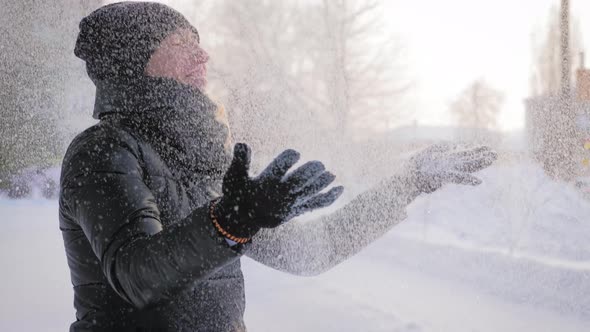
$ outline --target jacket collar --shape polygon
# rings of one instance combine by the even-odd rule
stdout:
[[[159,108],[174,107],[184,108],[189,107],[201,107],[207,110],[215,105],[206,95],[199,90],[188,85],[182,84],[172,79],[151,77],[144,77],[133,82],[127,83],[117,83],[106,81],[96,81],[96,94],[93,114],[93,118],[98,119],[107,114],[120,113],[137,113]]]

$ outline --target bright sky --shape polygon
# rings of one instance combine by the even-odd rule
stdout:
[[[533,44],[531,36],[535,29],[545,28],[552,5],[559,6],[561,0],[385,0],[387,28],[402,38],[409,64],[408,73],[412,80],[415,94],[412,99],[409,122],[415,121],[425,125],[442,125],[453,124],[454,119],[449,115],[448,108],[453,99],[472,81],[482,78],[504,93],[505,101],[499,123],[502,130],[512,130],[524,128],[524,99],[528,96]],[[584,44],[588,55],[585,63],[590,63],[590,0],[570,0],[571,14],[579,21]],[[574,66],[578,64],[578,57],[573,59]],[[170,4],[170,0],[159,0]]]
[[[506,101],[500,121],[501,128],[505,130],[518,129],[524,127],[524,110],[523,101],[529,93],[529,80],[532,54],[531,35],[535,27],[540,27],[546,22],[551,5],[559,5],[560,0],[415,0],[411,1],[396,0],[387,2],[391,27],[401,35],[406,45],[412,68],[411,74],[415,74],[417,110],[414,117],[421,124],[450,124],[453,120],[447,112],[449,103],[473,80],[481,77],[505,93]],[[570,0],[572,15],[578,18],[581,26],[584,46],[590,51],[590,0]]]

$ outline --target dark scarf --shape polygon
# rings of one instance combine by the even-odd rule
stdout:
[[[121,86],[105,84],[97,85],[97,102],[95,106],[95,114],[102,119],[107,118],[117,119],[150,144],[170,168],[174,176],[187,185],[196,181],[205,179],[220,180],[230,163],[229,128],[227,124],[220,116],[217,105],[199,90],[170,79],[158,78],[142,78],[142,80],[130,86]]]

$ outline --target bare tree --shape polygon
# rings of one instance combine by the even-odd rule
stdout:
[[[532,36],[533,52],[533,65],[530,80],[531,96],[549,95],[556,95],[560,93],[561,86],[562,66],[563,57],[561,53],[561,12],[559,6],[556,5],[551,8],[546,25],[543,29],[537,29],[537,32]],[[570,40],[570,55],[569,59],[576,59],[576,56],[583,50],[582,37],[579,20],[575,18],[571,18],[572,28],[569,36]],[[572,81],[575,74],[575,66],[572,66],[571,73]]]
[[[248,141],[260,141],[260,145],[302,145],[314,140],[325,140],[330,136],[349,137],[351,133],[387,127],[401,107],[401,101],[409,85],[404,75],[401,48],[396,38],[383,34],[379,24],[379,1],[366,2],[347,0],[317,2],[301,1],[237,1],[226,0],[213,3],[208,22],[200,26],[215,27],[203,34],[203,42],[212,55],[211,68],[211,90],[228,104],[236,136],[246,137]]]
[[[296,147],[311,133],[300,127],[298,131],[293,130],[299,121],[310,118],[309,107],[303,99],[297,76],[298,72],[296,58],[305,53],[297,42],[300,37],[296,35],[295,28],[300,14],[295,3],[287,1],[241,1],[221,0],[211,5],[210,16],[193,19],[202,36],[202,43],[211,55],[209,71],[210,85],[210,95],[218,98],[226,104],[233,134],[236,139],[249,142],[259,154],[268,155],[275,153],[279,147],[291,146]]]
[[[467,127],[491,129],[497,127],[497,120],[504,98],[502,93],[490,86],[484,80],[476,80],[469,85],[450,106],[450,110],[456,117],[460,124]]]
[[[401,100],[411,85],[404,75],[403,49],[398,38],[388,34],[383,34],[384,30],[381,13],[382,1],[337,0],[333,1],[324,0],[318,6],[309,8],[311,12],[307,17],[315,17],[317,23],[307,27],[313,27],[315,31],[308,31],[308,35],[316,36],[314,48],[318,54],[317,62],[323,64],[317,68],[322,72],[325,94],[323,98],[337,125],[336,129],[345,136],[357,130],[385,129],[403,115],[399,112],[403,108]]]

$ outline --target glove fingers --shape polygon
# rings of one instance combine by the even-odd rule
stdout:
[[[472,173],[477,172],[486,168],[492,165],[496,159],[496,155],[489,154],[482,157],[475,158],[461,161],[454,167],[456,171]]]
[[[284,182],[292,193],[298,191],[309,182],[313,180],[322,174],[325,170],[325,166],[321,162],[317,161],[311,161],[298,168],[287,176],[284,181]]]
[[[340,196],[343,192],[344,188],[345,187],[339,186],[333,188],[327,192],[316,195],[308,200],[300,204],[296,205],[293,209],[293,213],[291,218],[313,210],[326,207],[330,205],[336,201]]]
[[[425,149],[423,152],[424,153],[428,154],[445,152],[455,148],[455,145],[454,145],[450,143],[441,143],[439,144],[435,144]]]
[[[485,146],[480,147],[457,152],[453,152],[452,155],[461,158],[471,158],[476,157],[485,153],[491,151],[489,147]]]
[[[482,182],[480,179],[467,173],[448,173],[445,177],[446,179],[452,183],[462,185],[468,185],[475,186],[481,184]]]
[[[274,180],[279,181],[282,179],[289,169],[299,161],[300,155],[297,151],[290,149],[284,151],[269,164],[261,173],[258,178],[262,181]]]
[[[294,193],[304,196],[311,196],[316,194],[326,188],[335,180],[336,176],[329,172],[324,172],[305,186],[301,188],[297,188]]]
[[[251,150],[247,144],[241,143],[237,143],[234,147],[234,156],[226,174],[226,178],[228,176],[238,178],[242,178],[247,177],[250,165],[251,157]]]

